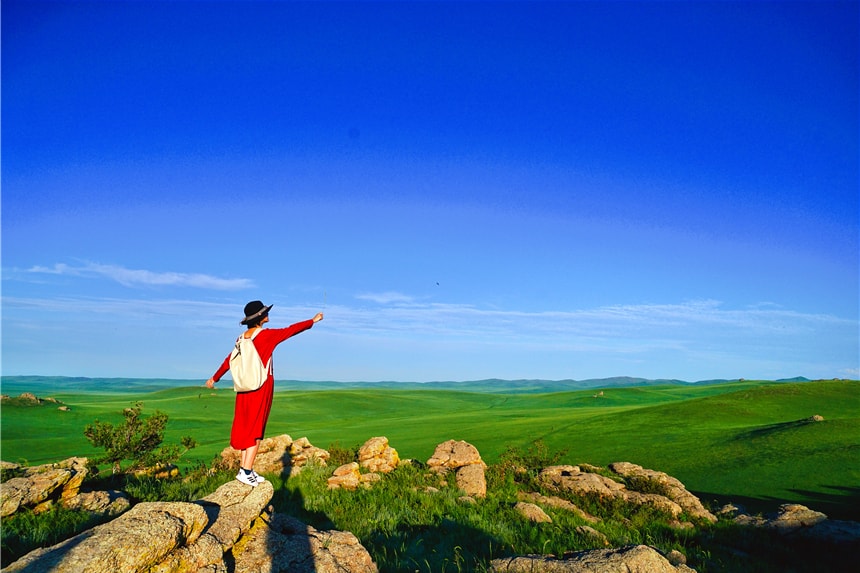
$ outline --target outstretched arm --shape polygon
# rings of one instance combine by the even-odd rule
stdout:
[[[216,372],[211,378],[206,381],[206,386],[211,389],[214,388],[215,383],[229,370],[229,364],[230,354],[224,360],[219,368]]]

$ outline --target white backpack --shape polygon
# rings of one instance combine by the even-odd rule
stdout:
[[[257,390],[263,385],[269,374],[271,366],[271,357],[268,364],[264,365],[257,351],[253,341],[262,329],[257,329],[250,338],[246,338],[242,334],[237,340],[229,361],[231,375],[233,379],[235,392],[247,392]]]

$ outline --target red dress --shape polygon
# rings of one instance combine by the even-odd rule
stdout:
[[[272,364],[270,365],[269,374],[262,387],[255,391],[237,393],[236,398],[233,424],[231,432],[230,445],[237,450],[243,450],[255,445],[257,441],[263,439],[267,422],[272,407],[274,381]],[[271,357],[276,346],[287,339],[312,327],[314,320],[306,320],[281,329],[262,329],[253,341],[257,351],[265,365]],[[229,369],[229,354],[212,378],[216,383]]]

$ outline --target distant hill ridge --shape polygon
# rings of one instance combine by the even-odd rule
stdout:
[[[744,379],[714,379],[692,382],[675,379],[651,379],[623,376],[606,378],[577,380],[570,379],[562,380],[520,379],[516,380],[494,379],[463,381],[402,382],[394,381],[363,382],[307,381],[290,380],[276,381],[276,390],[328,390],[370,388],[443,390],[488,393],[545,393],[589,389],[676,385],[706,385],[739,382]],[[155,378],[100,378],[28,375],[24,376],[0,376],[0,385],[4,394],[13,394],[24,391],[59,392],[75,392],[80,391],[117,393],[154,391],[169,388],[203,385],[204,380]],[[810,382],[805,376],[771,381],[776,383],[789,382]],[[229,379],[221,381],[221,386],[228,387],[230,383]]]

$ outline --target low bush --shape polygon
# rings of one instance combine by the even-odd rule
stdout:
[[[330,455],[328,463],[334,467],[338,467],[342,465],[358,461],[358,453],[361,445],[356,445],[348,448],[341,446],[340,442],[336,441],[328,446],[327,450]]]
[[[142,416],[142,403],[138,402],[132,407],[124,409],[122,413],[124,421],[116,425],[97,420],[85,427],[84,434],[92,446],[104,448],[105,454],[89,461],[91,469],[97,472],[98,464],[110,464],[113,473],[123,472],[121,465],[122,461],[129,461],[130,465],[124,471],[128,472],[172,463],[179,459],[183,454],[197,445],[196,440],[190,437],[182,437],[181,445],[162,445],[165,429],[168,422],[167,414],[157,411],[149,416]]]

